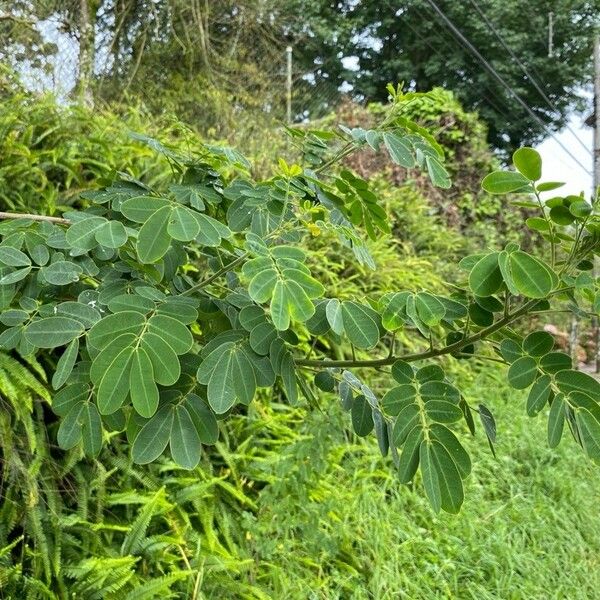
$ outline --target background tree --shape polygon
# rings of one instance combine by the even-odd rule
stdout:
[[[317,80],[326,80],[332,88],[349,83],[353,96],[367,100],[384,100],[386,82],[403,80],[410,88],[421,91],[440,86],[454,90],[466,107],[477,110],[489,126],[489,139],[496,147],[510,150],[522,143],[533,143],[545,137],[544,129],[509,92],[454,35],[427,0],[419,0],[342,2],[299,0],[300,9],[305,16],[298,35],[305,39],[306,27],[310,28],[309,43],[297,45],[304,67]],[[597,0],[574,2],[570,0],[552,0],[532,4],[523,0],[508,2],[493,0],[457,2],[441,0],[436,4],[543,123],[554,129],[561,129],[572,109],[582,109],[581,87],[590,81],[592,34],[598,23],[600,4]],[[553,57],[548,57],[548,16],[551,10],[554,14]],[[550,105],[525,75],[519,62],[527,68],[549,100]],[[357,69],[351,70],[343,67],[348,56],[355,58]],[[519,60],[514,59],[496,36],[494,29]]]

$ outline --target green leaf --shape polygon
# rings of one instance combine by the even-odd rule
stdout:
[[[71,284],[78,281],[83,269],[78,265],[69,261],[58,261],[41,268],[40,272],[45,280],[50,284],[59,286]]]
[[[434,186],[446,189],[451,188],[451,180],[447,171],[439,160],[432,156],[427,155],[425,158],[426,164],[430,178]]]
[[[102,425],[100,416],[95,405],[90,402],[86,402],[81,415],[82,425],[81,433],[82,437],[84,451],[87,456],[98,456],[102,447]]]
[[[38,348],[53,348],[67,344],[79,336],[84,332],[84,327],[80,322],[70,318],[59,316],[54,316],[41,319],[33,322],[25,328],[25,338],[29,343]]]
[[[507,338],[501,341],[500,348],[500,352],[505,361],[512,363],[514,362],[523,356],[523,350],[521,345],[512,339]]]
[[[537,379],[531,389],[527,401],[527,414],[533,417],[545,407],[551,393],[551,376],[546,374]]]
[[[218,415],[227,411],[235,404],[236,400],[244,404],[249,404],[253,397],[256,390],[256,375],[248,353],[244,347],[230,342],[217,347],[199,367],[197,377],[200,383],[207,383],[208,400],[211,407]]]
[[[229,228],[213,218],[201,213],[195,212],[193,214],[199,225],[200,229],[196,239],[197,243],[207,246],[216,247],[220,245],[221,239],[230,237],[231,235]]]
[[[79,352],[79,339],[75,337],[69,344],[61,356],[57,363],[55,371],[52,377],[52,386],[55,390],[61,387],[66,382],[72,371]]]
[[[553,289],[555,285],[555,276],[550,268],[541,261],[521,251],[516,251],[509,254],[509,262],[512,281],[519,292],[523,295],[530,298],[545,298]]]
[[[309,298],[313,299],[321,297],[325,291],[323,285],[303,270],[292,268],[284,268],[281,272],[283,277],[293,281],[301,287]]]
[[[432,444],[424,440],[420,446],[420,465],[425,493],[434,511],[439,512],[442,506],[442,497],[436,465],[433,455]]]
[[[292,280],[280,280],[276,282],[270,306],[272,322],[278,330],[283,331],[288,329],[291,320],[304,322],[314,315],[315,311],[314,305],[304,290],[299,284]]]
[[[130,390],[130,379],[131,361],[134,350],[134,346],[127,346],[116,355],[104,373],[96,392],[98,408],[101,414],[106,415],[112,414],[119,409],[125,400]]]
[[[281,379],[286,396],[290,405],[295,406],[298,401],[298,389],[295,365],[292,355],[288,350],[283,355],[280,368]]]
[[[128,347],[134,346],[136,342],[136,337],[130,333],[124,333],[116,337],[112,340],[94,357],[89,372],[91,382],[96,386],[100,384],[107,370],[121,351]]]
[[[515,151],[512,157],[513,163],[517,170],[530,181],[536,181],[540,179],[542,175],[542,160],[540,154],[532,148],[528,147],[522,147]]]
[[[130,333],[136,336],[140,334],[146,322],[144,316],[138,312],[132,311],[124,311],[115,314],[106,316],[96,323],[88,332],[88,339],[91,345],[98,349],[102,349],[115,338],[124,333]]]
[[[508,381],[510,385],[516,389],[524,389],[530,386],[536,378],[537,372],[537,363],[532,357],[524,356],[515,361],[510,367],[508,371]]]
[[[258,354],[263,355],[268,355],[271,343],[277,338],[277,330],[270,322],[262,322],[253,327],[249,336],[249,342],[252,349]]]
[[[124,245],[127,241],[128,236],[124,226],[120,221],[109,221],[97,230],[95,234],[96,241],[101,245],[110,248],[118,248]]]
[[[59,447],[65,450],[69,450],[77,445],[81,439],[83,415],[85,408],[85,402],[81,402],[74,405],[65,416],[61,422],[57,434],[57,440]]]
[[[26,254],[14,247],[6,245],[0,245],[0,263],[8,266],[17,267],[31,266],[31,261]]]
[[[158,384],[167,386],[175,384],[178,380],[181,372],[179,360],[173,349],[160,336],[146,332],[141,341],[141,346],[147,353],[152,363],[154,378]]]
[[[216,443],[219,435],[218,422],[214,414],[207,405],[197,394],[189,393],[186,398],[184,404],[188,411],[193,421],[201,443],[211,445]]]
[[[564,226],[570,225],[575,219],[574,215],[572,214],[567,206],[559,205],[551,208],[549,215],[552,221],[553,221],[559,225]]]
[[[498,264],[505,284],[511,294],[516,296],[520,294],[519,290],[516,286],[513,280],[512,275],[509,259],[510,254],[506,251],[501,251],[498,255]]]
[[[419,453],[421,444],[423,440],[423,433],[421,427],[415,426],[409,433],[403,446],[398,465],[398,478],[401,483],[409,483],[413,478],[419,466]]]
[[[573,392],[581,392],[587,395],[598,402],[600,399],[600,383],[593,377],[580,371],[570,370],[563,370],[555,373],[555,381],[560,391],[567,395]]]
[[[207,391],[209,406],[218,414],[222,414],[226,412],[235,404],[236,398],[236,393],[233,380],[233,355],[237,350],[233,345],[222,353],[218,359],[208,381],[208,386]]]
[[[31,271],[31,267],[24,267],[11,272],[5,275],[0,278],[0,286],[7,286],[18,282],[24,279]]]
[[[572,368],[572,361],[570,356],[561,352],[550,352],[541,358],[539,364],[541,369],[548,373],[553,374],[563,370],[567,370]]]
[[[147,464],[157,459],[162,453],[166,447],[171,434],[172,425],[174,418],[174,412],[172,406],[165,406],[158,410],[155,414],[142,428],[136,437],[132,447],[132,457],[134,462],[138,464]]]
[[[523,341],[523,350],[532,357],[539,357],[548,354],[554,346],[554,339],[552,335],[544,331],[537,331],[529,334]]]
[[[363,349],[371,349],[379,342],[379,327],[370,312],[363,305],[350,301],[344,301],[341,307],[344,330],[351,343],[358,348]]]
[[[464,499],[464,494],[461,476],[455,463],[448,451],[443,445],[436,440],[432,440],[429,446],[429,450],[430,458],[436,471],[441,500],[441,508],[445,511],[456,515],[459,511]]]
[[[398,136],[389,132],[383,132],[383,140],[393,162],[405,168],[414,168],[415,162],[411,147],[408,143]]]
[[[170,447],[172,458],[177,464],[186,469],[193,469],[198,465],[201,455],[201,441],[194,423],[190,414],[183,405],[179,405],[174,408],[174,414],[170,436]]]
[[[167,230],[169,235],[174,239],[185,242],[193,240],[200,233],[200,224],[191,211],[182,207],[177,207],[170,214]]]
[[[595,461],[600,461],[600,424],[594,415],[584,408],[580,408],[575,411],[575,418],[579,431],[582,444],[586,454],[589,458]]]
[[[55,394],[52,400],[52,409],[55,414],[62,417],[66,416],[73,407],[88,400],[90,396],[90,389],[88,385],[84,383],[74,383],[67,386]]]
[[[536,186],[538,191],[541,192],[551,191],[559,188],[565,185],[564,182],[543,182],[545,183],[541,183]]]
[[[114,313],[125,311],[135,311],[145,315],[155,308],[155,303],[148,298],[133,294],[121,294],[110,299],[108,306],[109,310]]]
[[[406,308],[407,299],[410,294],[409,292],[400,292],[391,295],[382,315],[382,321],[383,327],[389,331],[394,331],[400,328],[407,321]]]
[[[405,442],[408,435],[413,428],[419,424],[420,416],[419,408],[416,403],[406,404],[401,410],[394,424],[392,439],[395,446],[398,447],[402,446]]]
[[[372,408],[363,394],[355,396],[351,411],[353,429],[358,436],[363,437],[367,436],[373,429],[374,425],[372,413]]]
[[[445,375],[443,369],[439,365],[435,364],[431,364],[419,368],[416,374],[416,377],[421,383],[425,383],[429,381],[443,381]]]
[[[496,440],[496,424],[493,415],[489,409],[483,404],[479,404],[478,409],[480,420],[482,424],[491,450],[493,455],[495,456],[495,453],[493,445]]]
[[[147,333],[154,334],[159,337],[170,346],[177,355],[181,355],[186,353],[192,348],[193,342],[193,338],[191,333],[187,327],[178,320],[163,314],[155,314],[147,321]]]
[[[420,394],[425,401],[432,400],[443,400],[457,404],[460,402],[460,391],[450,384],[437,380],[431,380],[424,383],[420,386]]]
[[[342,309],[342,305],[340,301],[336,299],[332,299],[327,302],[326,309],[326,317],[330,326],[334,333],[341,335],[344,331],[344,327]]]
[[[452,423],[461,420],[463,416],[461,409],[457,405],[447,401],[441,400],[430,400],[425,403],[425,410],[430,419],[436,422],[443,423]]]
[[[138,347],[134,352],[131,360],[130,383],[130,393],[132,404],[137,413],[146,418],[152,417],[158,408],[159,398],[159,394],[158,389],[154,381],[154,377],[152,363],[148,355],[143,348]]]
[[[128,219],[137,223],[144,223],[154,214],[161,209],[169,208],[171,204],[168,200],[151,196],[139,196],[137,197],[128,199],[121,203],[120,208],[121,213],[127,217]]]
[[[381,412],[377,409],[373,409],[372,413],[375,433],[380,451],[383,457],[387,456],[390,447],[389,438],[388,426]]]
[[[437,423],[430,424],[430,436],[444,446],[454,462],[462,478],[466,478],[471,473],[471,462],[470,457],[453,432],[445,426]]]
[[[592,207],[589,203],[584,200],[576,201],[569,205],[569,210],[574,217],[580,218],[584,218],[588,216],[592,213]]]
[[[446,311],[444,304],[436,297],[426,292],[419,292],[415,297],[415,304],[418,316],[424,324],[430,327],[439,324],[445,315]]]
[[[504,194],[516,191],[522,188],[528,184],[529,180],[521,174],[513,171],[497,171],[489,174],[482,180],[482,188],[487,192],[493,194]]]
[[[328,392],[334,391],[335,387],[335,380],[333,376],[327,371],[321,371],[315,375],[314,380],[316,387],[323,391]]]
[[[70,226],[66,233],[66,241],[71,247],[83,250],[90,250],[96,247],[98,243],[95,236],[98,231],[108,222],[104,217],[93,216],[76,222]]]
[[[57,316],[66,316],[74,319],[80,322],[86,329],[90,328],[94,325],[101,319],[101,315],[99,311],[91,306],[80,302],[70,301],[59,303],[56,309]]]
[[[258,303],[263,303],[268,301],[272,297],[276,283],[278,282],[278,274],[276,270],[270,267],[261,271],[254,275],[248,286],[248,293],[253,300]]]
[[[550,410],[548,422],[548,444],[550,448],[557,447],[562,436],[565,418],[565,411],[564,394],[557,394],[553,400]]]
[[[470,272],[469,279],[469,285],[475,296],[485,297],[491,296],[499,290],[503,283],[503,279],[498,262],[498,253],[490,253],[479,260]]]
[[[416,397],[417,391],[415,386],[410,384],[402,384],[391,389],[386,393],[382,399],[382,407],[388,415],[397,416],[406,405],[414,403]]]
[[[407,384],[413,382],[415,377],[415,373],[413,367],[408,363],[402,360],[398,360],[393,363],[391,369],[392,377],[400,384]]]
[[[143,225],[139,231],[136,247],[139,259],[143,264],[151,264],[161,259],[166,253],[170,247],[171,239],[167,230],[171,209],[167,206],[153,213]]]

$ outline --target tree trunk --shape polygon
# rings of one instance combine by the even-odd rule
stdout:
[[[96,9],[89,0],[79,0],[79,40],[78,75],[76,89],[76,94],[78,99],[82,104],[90,106],[93,102],[93,99],[90,86],[93,74],[95,43],[95,31],[94,24]]]

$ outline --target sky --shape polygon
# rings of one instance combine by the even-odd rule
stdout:
[[[593,167],[591,154],[593,137],[593,129],[584,125],[585,115],[572,115],[569,121],[569,126],[581,141],[591,151],[587,152],[572,132],[566,128],[556,134],[554,138],[548,138],[536,147],[542,156],[543,172],[543,181],[561,181],[567,184],[560,190],[560,194],[578,194],[583,190],[587,199],[589,198],[593,188],[591,172]],[[588,168],[590,173],[586,173],[560,146],[555,139],[556,137],[577,159],[581,163]]]

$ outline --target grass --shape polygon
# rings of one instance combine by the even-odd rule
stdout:
[[[600,522],[595,515],[600,488],[600,472],[583,455],[568,434],[555,451],[546,447],[544,418],[530,419],[525,415],[523,395],[507,389],[500,371],[487,369],[479,374],[462,374],[471,403],[484,402],[494,410],[498,423],[497,459],[493,459],[481,432],[468,444],[474,460],[473,473],[467,482],[465,506],[458,516],[433,515],[417,483],[415,491],[398,484],[377,452],[372,438],[366,442],[346,437],[341,426],[348,421],[336,408],[301,418],[299,412],[280,406],[274,411],[258,411],[236,435],[247,439],[231,457],[248,492],[261,488],[256,495],[256,511],[244,511],[235,525],[242,543],[238,550],[244,561],[239,578],[249,586],[245,592],[232,581],[230,588],[223,573],[207,569],[202,588],[206,596],[301,599],[426,599],[437,598],[510,599],[591,598],[600,587]]]

